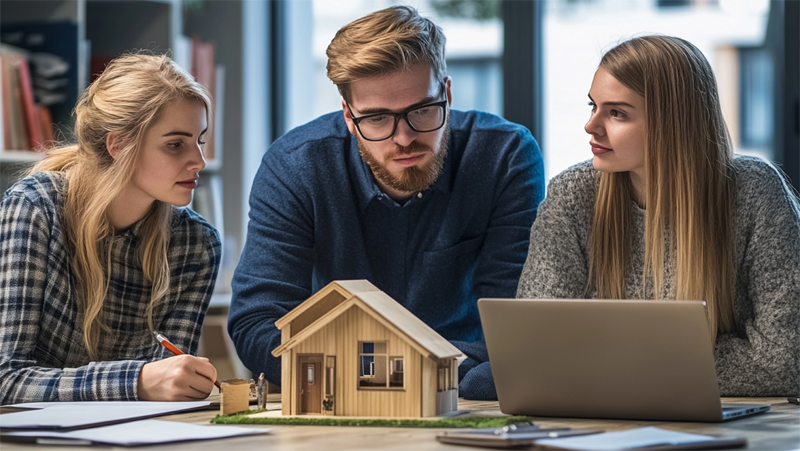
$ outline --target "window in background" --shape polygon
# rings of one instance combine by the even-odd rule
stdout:
[[[442,27],[447,38],[447,55],[448,73],[453,79],[453,108],[461,110],[477,109],[498,114],[502,114],[502,25],[499,0],[420,0],[408,2],[388,0],[347,0],[335,2],[328,0],[294,0],[286,3],[287,45],[285,69],[286,93],[285,130],[277,131],[278,135],[327,113],[341,110],[341,99],[336,88],[327,77],[325,50],[337,31],[343,26],[360,17],[395,4],[410,5]]]
[[[696,45],[709,60],[717,77],[723,111],[737,152],[755,153],[767,158],[773,157],[769,147],[771,99],[766,84],[770,79],[762,54],[740,49],[763,46],[769,7],[768,0],[695,0],[677,1],[655,0],[547,0],[543,16],[544,36],[544,127],[547,140],[544,152],[548,180],[571,165],[590,159],[589,138],[583,128],[589,117],[588,93],[594,73],[604,52],[623,40],[645,34],[667,34],[685,39]]]
[[[774,108],[772,98],[774,90],[773,64],[769,51],[764,48],[739,48],[739,54],[741,105],[739,113],[740,127],[740,139],[741,147],[757,153],[768,153],[773,141]]]

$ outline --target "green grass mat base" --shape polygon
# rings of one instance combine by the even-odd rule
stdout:
[[[385,419],[381,418],[369,419],[341,418],[333,417],[329,418],[275,417],[251,417],[252,414],[264,411],[265,410],[250,410],[249,412],[223,416],[218,415],[212,419],[210,423],[221,424],[253,424],[276,425],[305,425],[394,427],[433,428],[497,428],[516,423],[528,421],[528,417],[523,416],[446,418],[436,419]]]

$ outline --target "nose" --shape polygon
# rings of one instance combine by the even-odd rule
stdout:
[[[392,138],[392,139],[398,146],[405,147],[409,145],[417,139],[418,133],[412,129],[405,118],[398,121],[397,128]]]
[[[206,162],[202,146],[199,143],[195,145],[195,150],[189,153],[191,154],[187,163],[187,168],[192,171],[199,171],[206,167]]]
[[[594,136],[603,136],[603,128],[596,114],[592,113],[588,122],[586,123],[584,128],[587,133]]]

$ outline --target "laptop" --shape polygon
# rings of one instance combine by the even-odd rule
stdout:
[[[721,404],[713,354],[704,301],[567,300],[480,299],[478,305],[501,411],[508,414],[539,416],[681,421],[719,422],[767,411],[770,405]]]

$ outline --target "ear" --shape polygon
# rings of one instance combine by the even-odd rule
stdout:
[[[445,81],[446,89],[448,104],[450,107],[452,104],[452,97],[451,90],[452,78],[449,76],[447,76]]]
[[[351,134],[358,137],[355,125],[350,114],[346,101],[342,98],[342,106],[344,118],[348,128]]]
[[[106,146],[109,153],[113,159],[117,159],[119,155],[118,141],[117,136],[113,133],[108,133],[106,137]]]

